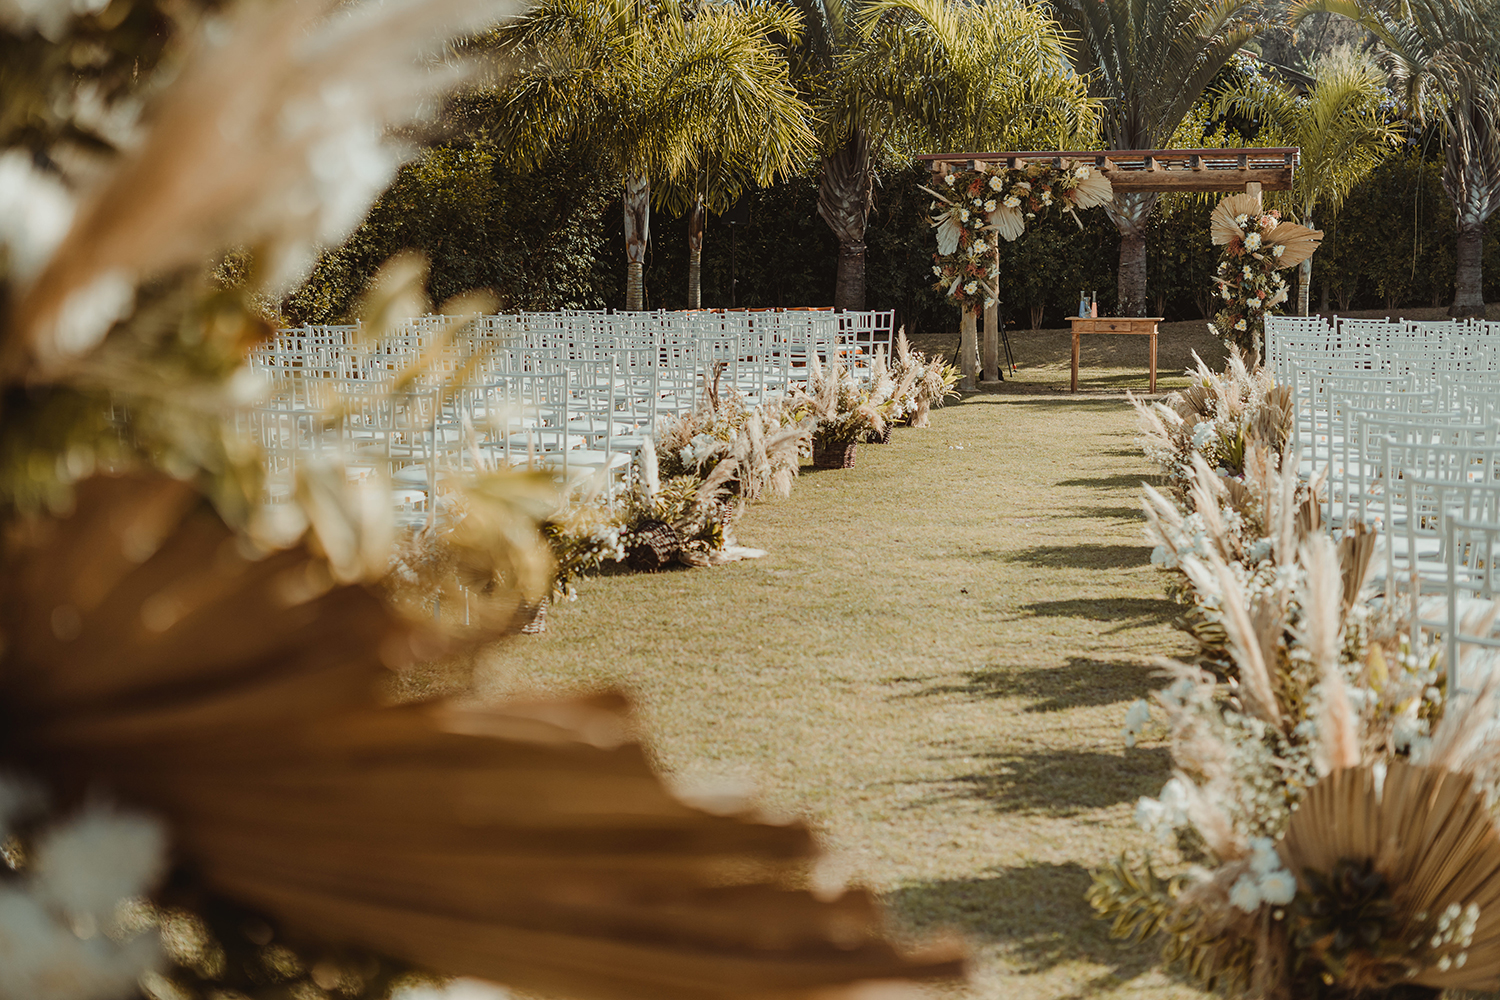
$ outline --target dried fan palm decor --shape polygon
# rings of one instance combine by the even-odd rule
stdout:
[[[484,709],[387,701],[391,673],[451,651],[461,640],[413,623],[379,583],[393,567],[459,576],[512,611],[545,596],[550,574],[534,478],[496,471],[471,485],[462,524],[437,553],[395,538],[389,507],[349,484],[338,466],[307,470],[275,519],[261,505],[261,456],[234,431],[246,347],[270,331],[257,305],[321,243],[341,238],[405,154],[396,143],[467,71],[442,53],[507,10],[473,0],[225,5],[121,0],[76,4],[44,2],[0,6],[8,79],[0,101],[0,778],[0,993],[36,1000],[323,996],[378,1000],[415,976],[469,974],[556,996],[635,998],[844,995],[863,982],[957,976],[962,956],[952,944],[903,953],[886,940],[873,899],[861,890],[817,898],[803,888],[819,851],[808,829],[766,822],[742,804],[708,813],[671,795],[651,767],[618,695]],[[720,501],[713,475],[652,501],[695,516]],[[252,282],[228,290],[206,279],[227,242],[241,244]]]
[[[1324,233],[1281,219],[1278,211],[1263,211],[1258,197],[1240,193],[1223,199],[1211,215],[1211,242],[1225,249],[1213,279],[1222,306],[1210,325],[1210,330],[1248,354],[1257,354],[1263,334],[1265,316],[1278,310],[1288,297],[1288,286],[1278,271],[1298,266],[1315,252]]]
[[[1150,406],[1139,403],[1145,450],[1166,476],[1169,490],[1146,489],[1154,561],[1172,573],[1185,625],[1201,646],[1195,663],[1163,662],[1169,686],[1130,708],[1125,733],[1128,744],[1149,729],[1169,739],[1175,772],[1158,797],[1139,801],[1136,820],[1157,840],[1153,858],[1120,861],[1096,875],[1089,899],[1119,936],[1161,937],[1165,958],[1211,989],[1268,997],[1433,997],[1447,988],[1492,990],[1499,987],[1500,834],[1487,804],[1495,795],[1497,740],[1494,663],[1474,663],[1472,675],[1491,677],[1478,695],[1448,696],[1436,650],[1411,647],[1404,602],[1373,602],[1366,581],[1374,536],[1354,523],[1336,541],[1319,522],[1318,484],[1300,484],[1288,445],[1292,414],[1288,394],[1235,353],[1220,376],[1199,365],[1191,388]],[[1183,872],[1162,880],[1163,865]]]

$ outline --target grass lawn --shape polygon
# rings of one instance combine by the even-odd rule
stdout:
[[[1083,900],[1091,868],[1142,842],[1130,816],[1137,796],[1156,793],[1168,775],[1167,750],[1151,743],[1127,752],[1120,735],[1127,705],[1152,687],[1150,658],[1185,650],[1142,537],[1138,485],[1151,471],[1134,446],[1133,414],[1118,392],[1133,362],[1118,360],[1080,396],[1056,395],[1056,358],[1023,370],[1037,382],[1011,383],[935,412],[930,430],[898,429],[890,446],[862,446],[854,470],[805,473],[790,499],[751,507],[739,530],[742,543],[770,550],[765,559],[715,569],[601,578],[583,584],[578,602],[554,610],[548,635],[501,644],[483,656],[473,684],[479,699],[620,685],[636,695],[660,766],[685,785],[727,780],[753,783],[767,809],[808,818],[855,879],[882,892],[899,927],[914,932],[955,926],[975,944],[975,988],[943,997],[1189,997],[1198,993],[1156,971],[1154,949],[1111,942]],[[1047,334],[1020,348],[1040,357]]]

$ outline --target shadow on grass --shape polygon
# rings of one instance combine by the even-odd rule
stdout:
[[[938,786],[917,805],[960,800],[981,800],[1000,812],[1067,817],[1138,800],[1142,795],[1155,795],[1169,776],[1170,755],[1167,748],[1135,748],[1123,753],[1097,750],[1052,749],[1033,753],[985,752],[963,754],[963,759],[975,765],[972,770],[928,783]]]
[[[940,695],[959,695],[973,700],[1015,698],[1031,699],[1024,711],[1030,713],[1042,713],[1088,706],[1098,706],[1121,703],[1143,697],[1154,687],[1155,668],[1141,664],[1120,664],[1075,655],[1065,666],[1039,669],[991,668],[966,672],[956,680],[942,679],[904,697]]]
[[[1095,545],[1086,544],[1067,546],[1037,546],[1017,551],[1004,551],[988,550],[978,553],[978,557],[1042,568],[1047,567],[1093,569],[1127,568],[1149,564],[1152,549],[1147,546],[1119,545]]]
[[[1143,482],[1148,482],[1155,477],[1139,474],[1121,474],[1114,476],[1070,479],[1059,481],[1056,485],[1062,487],[1083,487],[1102,491],[1122,489],[1139,489]]]
[[[1081,518],[1138,521],[1144,521],[1145,517],[1142,508],[1138,506],[1100,506],[1096,507],[1080,507],[1066,512],[1066,516]]]
[[[1061,600],[1037,602],[1021,606],[1021,610],[1039,617],[1079,618],[1099,622],[1121,622],[1121,630],[1169,622],[1182,613],[1181,606],[1171,600],[1143,598],[1077,598]]]
[[[1085,897],[1092,880],[1089,871],[1072,862],[1061,864],[1031,863],[1023,866],[993,870],[991,875],[926,882],[904,887],[883,896],[883,900],[902,923],[922,932],[951,927],[979,945],[998,945],[1007,949],[1020,974],[1038,974],[1064,963],[1079,961],[1102,966],[1109,971],[1080,986],[1076,996],[1084,997],[1152,970],[1158,963],[1158,954],[1150,944],[1132,944],[1109,939],[1107,923],[1096,918]]]

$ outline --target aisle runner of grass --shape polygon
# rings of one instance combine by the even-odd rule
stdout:
[[[1156,793],[1167,776],[1167,750],[1154,744],[1126,753],[1119,736],[1127,705],[1151,687],[1149,657],[1183,650],[1142,536],[1137,497],[1148,468],[1133,445],[1133,418],[1123,399],[982,395],[935,413],[931,430],[900,429],[889,446],[862,446],[854,471],[806,473],[789,500],[754,506],[743,521],[741,541],[771,551],[767,559],[717,569],[599,579],[583,585],[578,603],[555,610],[547,637],[510,643],[486,659],[476,679],[480,697],[622,684],[637,695],[661,764],[687,786],[727,779],[754,783],[767,808],[810,818],[857,879],[883,892],[902,925],[916,930],[955,925],[977,944],[976,997],[1193,996],[1193,992],[1153,970],[1152,952],[1111,942],[1083,900],[1090,868],[1140,841],[1130,817],[1137,796]]]

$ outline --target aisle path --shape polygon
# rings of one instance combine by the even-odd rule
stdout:
[[[1136,498],[1149,468],[1134,447],[1133,415],[1121,399],[983,395],[936,413],[930,430],[899,430],[892,445],[861,447],[856,470],[804,474],[791,499],[757,506],[746,516],[740,538],[772,552],[765,560],[713,570],[592,580],[577,603],[555,612],[550,636],[509,646],[493,656],[477,678],[482,697],[623,683],[638,695],[662,765],[687,784],[728,778],[752,781],[769,807],[809,817],[859,880],[880,890],[906,928],[956,925],[977,945],[975,997],[1183,997],[1197,995],[1154,970],[1151,951],[1112,943],[1083,901],[1089,868],[1140,842],[1129,816],[1137,796],[1156,793],[1166,776],[1166,752],[1160,745],[1126,751],[1119,735],[1127,705],[1150,688],[1149,658],[1186,648],[1166,623],[1175,612],[1149,563]]]

